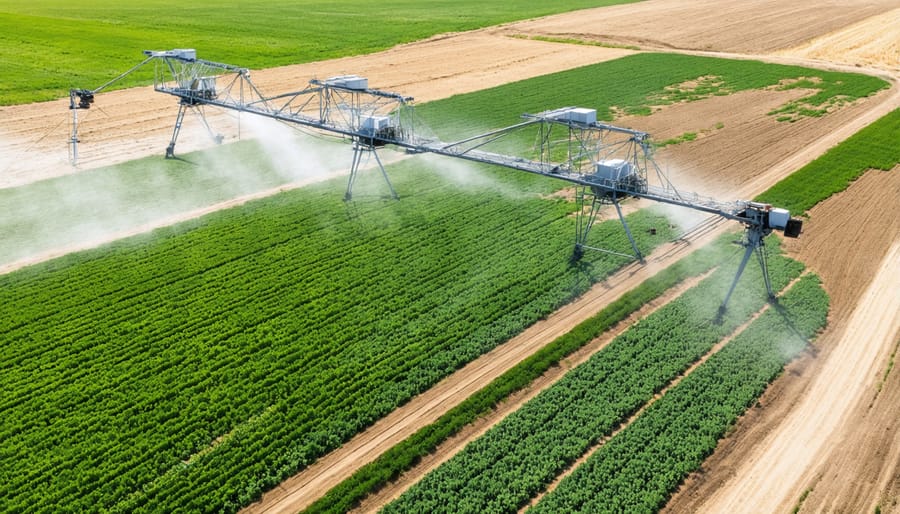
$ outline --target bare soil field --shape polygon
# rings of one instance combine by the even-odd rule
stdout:
[[[699,0],[688,2],[677,0],[649,0],[643,2],[575,12],[508,25],[497,29],[502,33],[525,34],[584,39],[612,44],[635,45],[646,49],[669,48],[684,50],[704,50],[748,54],[764,54],[797,46],[900,6],[897,0],[858,0],[817,2],[813,1],[783,2],[776,0],[735,1]],[[886,26],[889,33],[898,31],[897,27]]]
[[[896,72],[900,71],[900,6],[884,14],[871,17],[839,30],[816,38],[804,44],[777,52],[780,55],[799,57],[827,62],[876,67]]]
[[[897,421],[900,417],[897,370],[889,374],[877,398],[872,390],[897,340],[898,228],[883,220],[895,219],[897,196],[896,171],[871,179],[867,174],[854,188],[876,181],[867,194],[851,191],[820,209],[856,209],[870,222],[863,230],[843,217],[814,211],[798,245],[790,249],[822,276],[834,302],[829,327],[809,355],[792,364],[744,419],[668,507],[673,513],[704,509],[722,513],[742,502],[756,511],[789,511],[805,488],[813,488],[803,508],[869,510],[880,500],[883,513],[897,508]],[[573,13],[468,33],[437,37],[372,55],[254,72],[253,77],[265,91],[277,92],[301,89],[310,78],[352,73],[368,76],[373,87],[400,92],[425,101],[618,57],[630,50],[541,42],[508,37],[512,35],[544,35],[656,48],[726,52],[784,59],[816,65],[822,62],[796,60],[807,56],[842,64],[875,66],[892,73],[890,42],[900,40],[898,24],[891,22],[900,0],[825,2],[806,0],[788,3],[777,1],[651,0],[640,3]],[[708,130],[699,140],[660,151],[660,162],[672,161],[672,178],[685,190],[749,198],[900,103],[897,85],[891,90],[820,119],[780,124],[765,116],[765,106],[796,92],[753,92],[669,107],[649,117],[618,121],[659,135]],[[292,510],[324,494],[331,485],[453,406],[511,366],[683,254],[690,246],[672,245],[652,257],[647,267],[631,266],[523,334],[440,383],[273,492],[254,511]],[[162,155],[175,119],[175,101],[145,87],[100,95],[81,126],[81,170],[152,155]],[[78,171],[68,164],[66,142],[69,136],[67,100],[0,108],[0,187],[10,187]],[[177,150],[183,152],[211,145],[196,120],[187,119]],[[226,114],[212,117],[212,124],[230,140],[240,137],[237,121]],[[846,45],[845,29],[873,42],[873,49],[855,55]],[[815,414],[824,434],[792,419]],[[885,37],[866,38],[868,23],[881,23]],[[760,484],[763,477],[782,486],[776,491]],[[786,450],[796,447],[807,448],[800,458]],[[746,495],[755,490],[763,496],[757,504]],[[815,55],[803,47],[812,41],[819,45]],[[825,387],[835,380],[845,388]]]

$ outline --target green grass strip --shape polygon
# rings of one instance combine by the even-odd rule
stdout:
[[[794,213],[801,213],[809,210],[816,204],[845,189],[855,180],[870,169],[892,170],[900,161],[900,109],[896,109],[864,128],[817,159],[790,175],[762,194],[756,200],[780,206]]]
[[[643,283],[517,365],[438,419],[395,446],[339,484],[303,511],[308,514],[343,513],[357,505],[364,497],[375,492],[405,471],[416,465],[421,458],[433,452],[442,442],[479,417],[489,412],[512,394],[526,387],[550,368],[650,301],[686,278],[698,275],[710,269],[718,263],[717,255],[729,238],[723,238],[668,267]]]

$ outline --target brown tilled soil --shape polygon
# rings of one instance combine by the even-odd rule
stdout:
[[[509,25],[500,29],[506,33],[523,33],[542,36],[583,39],[612,44],[636,45],[645,48],[672,48],[682,50],[704,50],[750,54],[762,54],[794,47],[818,37],[829,34],[866,19],[900,6],[896,0],[858,0],[818,2],[809,0],[790,2],[771,0],[742,1],[738,0],[649,0],[636,3],[575,12]],[[881,26],[895,33],[898,27]]]
[[[810,355],[795,362],[764,396],[760,408],[752,409],[704,467],[705,472],[690,480],[669,507],[674,512],[694,511],[696,506],[722,513],[741,503],[758,511],[789,511],[804,488],[813,488],[805,506],[828,509],[838,505],[868,512],[879,500],[885,512],[897,499],[897,420],[900,416],[896,368],[873,401],[873,384],[886,367],[887,350],[897,341],[897,248],[883,261],[899,234],[882,219],[896,219],[897,188],[884,181],[869,192],[880,200],[866,204],[863,196],[837,210],[843,214],[855,205],[872,224],[853,224],[813,211],[802,240],[806,246],[791,249],[821,274],[836,300],[831,324]],[[505,37],[509,35],[548,35],[657,48],[762,54],[785,50],[792,57],[810,55],[852,65],[873,65],[891,71],[890,47],[879,54],[879,45],[898,41],[896,23],[881,21],[882,35],[856,25],[900,7],[898,0],[852,0],[844,2],[757,0],[651,0],[639,3],[562,15],[464,34],[443,36],[368,56],[254,72],[253,77],[267,93],[301,89],[310,78],[352,73],[368,76],[372,86],[429,100],[626,55],[628,50],[550,43]],[[900,103],[897,86],[893,90],[820,119],[780,125],[765,115],[765,107],[797,93],[754,92],[670,107],[634,123],[673,137],[688,131],[704,132],[699,140],[662,150],[661,161],[671,160],[672,177],[683,189],[748,198]],[[565,331],[685,251],[681,245],[644,267],[632,266],[504,346],[461,370],[268,495],[254,511],[292,510],[317,498],[338,480],[445,411],[544,344]],[[175,116],[175,101],[144,88],[103,94],[81,124],[80,164],[85,169],[164,152]],[[66,101],[0,108],[0,187],[9,187],[76,171],[67,164],[68,112]],[[188,118],[178,149],[181,153],[210,145],[195,119]],[[862,40],[875,42],[863,61],[846,46],[848,26]],[[238,136],[237,125],[228,115],[212,116],[212,124],[231,141]],[[858,273],[844,277],[845,261],[833,257],[850,246],[859,255]],[[795,419],[813,414],[828,434],[812,433]],[[809,451],[799,459],[788,450],[799,442]],[[816,54],[806,53],[803,44],[821,42]],[[764,476],[780,487],[759,487]],[[749,502],[751,492],[761,497],[758,504]],[[870,56],[888,53],[887,62]],[[825,387],[834,380],[844,387]],[[797,438],[813,437],[810,445]]]
[[[850,26],[795,47],[777,52],[780,55],[786,55],[837,63],[876,67],[900,73],[900,5],[887,13],[867,18]]]

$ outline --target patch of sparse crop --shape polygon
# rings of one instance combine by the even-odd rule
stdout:
[[[781,181],[757,198],[757,200],[781,206],[795,213],[802,213],[810,209],[816,204],[845,189],[857,178],[870,169],[891,170],[900,162],[900,109],[896,109],[869,125],[823,155]]]
[[[632,45],[619,44],[593,40],[588,40],[572,38],[568,38],[545,36],[536,36],[514,35],[515,38],[525,39],[548,42],[571,44],[590,46],[595,46],[607,48],[612,48],[625,49],[639,51],[640,47]]]
[[[724,81],[721,77],[710,75],[706,75],[685,83],[674,85],[666,86],[662,92],[651,95],[648,100],[655,105],[665,105],[677,103],[694,101],[714,96],[724,96],[732,93],[733,91],[726,87]]]
[[[669,139],[654,143],[654,147],[660,148],[671,145],[680,144],[678,143],[693,141],[697,139],[698,135],[696,132],[685,132],[685,133],[677,137]]]
[[[199,0],[188,3],[169,0],[147,0],[127,3],[98,0],[84,0],[75,4],[58,0],[40,1],[6,0],[0,15],[0,59],[3,63],[4,79],[0,84],[0,105],[47,100],[67,95],[69,87],[96,88],[141,61],[141,50],[164,50],[174,48],[196,48],[201,58],[257,69],[374,52],[441,33],[469,30],[496,24],[574,10],[628,2],[634,0],[561,0],[550,3],[525,0],[486,1],[346,0],[339,2],[320,0],[273,0],[264,4],[228,3]],[[149,68],[113,87],[152,83]]]
[[[853,101],[871,94],[863,83],[845,84],[840,77],[830,81],[825,81],[819,76],[812,77],[802,77],[795,80],[784,81],[777,89],[782,90],[799,89],[808,89],[818,91],[811,95],[788,103],[770,112],[771,115],[779,115],[779,121],[795,121],[804,117],[820,117]]]

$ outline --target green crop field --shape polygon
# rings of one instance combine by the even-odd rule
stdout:
[[[348,511],[369,494],[379,489],[416,464],[421,458],[436,451],[438,445],[480,416],[485,415],[515,392],[527,387],[546,371],[642,307],[685,279],[696,276],[721,263],[723,248],[731,243],[732,233],[689,255],[641,284],[515,366],[431,424],[424,427],[380,456],[374,461],[364,466],[302,512],[309,514],[331,513],[336,514]]]
[[[0,478],[5,506],[37,512],[99,508],[120,511],[228,508],[244,504],[471,359],[522,330],[619,265],[622,259],[592,256],[586,267],[568,267],[573,225],[570,203],[535,196],[459,190],[416,160],[391,168],[398,187],[414,192],[401,201],[339,202],[343,180],[306,188],[84,253],[73,255],[0,278],[2,365],[4,459]],[[638,212],[631,221],[646,251],[671,236],[667,222]],[[601,244],[624,251],[628,244],[615,221],[595,228]],[[656,236],[647,235],[650,226],[660,228]]]
[[[448,0],[343,0],[339,2],[318,0],[279,0],[267,2],[235,2],[148,0],[137,2],[115,2],[107,0],[85,0],[80,2],[7,0],[0,5],[0,59],[5,78],[0,84],[0,105],[46,100],[66,95],[71,87],[94,89],[142,60],[142,49],[197,48],[199,57],[257,69],[373,52],[440,33],[469,30],[500,23],[591,7],[623,3],[635,0],[558,0],[553,2]],[[132,76],[124,85],[150,83],[148,73]]]
[[[388,168],[403,199],[399,202],[368,198],[347,205],[340,201],[344,180],[329,181],[0,277],[0,375],[3,454],[0,463],[0,498],[5,510],[42,512],[104,510],[121,512],[235,510],[470,360],[522,330],[621,265],[623,261],[593,254],[579,267],[568,265],[574,223],[571,202],[540,196],[559,185],[529,175],[474,167],[495,185],[474,189],[461,187],[428,160],[418,156]],[[824,95],[865,97],[886,84],[866,77],[755,63],[649,54],[637,56],[421,106],[420,114],[446,137],[514,122],[519,113],[575,104],[595,107],[608,118],[611,105],[638,112],[672,91],[668,87],[711,73],[723,77],[714,94],[778,84],[781,79],[817,75]],[[115,176],[124,189],[139,184],[129,203],[150,205],[174,193],[140,172],[144,163],[95,171],[96,185]],[[672,235],[667,222],[648,212],[631,215],[632,226],[645,252]],[[626,251],[628,245],[617,222],[594,227],[597,244]],[[21,205],[34,204],[42,193],[67,190],[73,176],[31,186],[36,195],[9,193]],[[173,182],[190,188],[193,156],[184,161],[165,161],[164,175],[186,171]],[[230,194],[209,174],[193,191],[211,187],[210,199]],[[251,143],[230,150],[252,162],[263,161]],[[281,179],[259,163],[263,182]],[[625,90],[621,77],[630,76],[635,87]]]
[[[687,475],[699,468],[705,458],[713,452],[719,440],[742,413],[755,403],[770,381],[781,373],[785,364],[807,346],[807,342],[825,323],[828,306],[828,298],[815,275],[808,274],[779,299],[779,305],[767,311],[724,347],[639,416],[637,420],[602,447],[566,478],[529,513],[584,512],[657,512]]]

